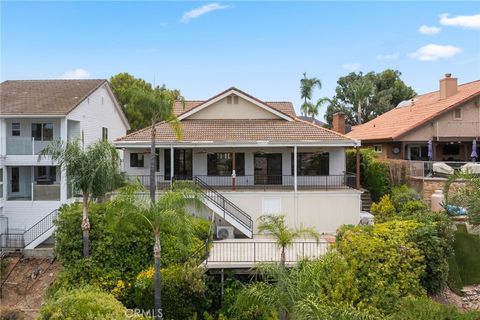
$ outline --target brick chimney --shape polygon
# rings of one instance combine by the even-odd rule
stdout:
[[[334,114],[333,113],[332,126],[332,130],[342,134],[345,134],[345,114],[342,112],[338,112]]]
[[[456,94],[457,92],[458,85],[457,80],[457,78],[452,78],[450,73],[446,73],[444,78],[440,80],[440,99],[445,99]]]

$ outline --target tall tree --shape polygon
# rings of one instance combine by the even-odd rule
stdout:
[[[78,140],[66,142],[59,140],[52,142],[40,152],[39,158],[45,157],[50,155],[52,159],[57,162],[61,169],[66,171],[67,183],[75,190],[81,190],[83,198],[83,214],[81,227],[83,232],[83,254],[86,258],[89,254],[89,233],[90,227],[89,214],[89,201],[90,197],[98,197],[103,195],[114,187],[116,177],[118,177],[120,160],[118,153],[114,145],[105,140],[101,140],[89,146],[85,149]]]
[[[335,94],[328,105],[325,119],[330,126],[332,123],[333,114],[340,111],[345,113],[346,117],[346,122],[351,125],[358,125],[358,105],[356,102],[353,88],[358,81],[364,81],[371,84],[373,88],[373,92],[367,102],[362,105],[362,122],[367,122],[397,106],[402,101],[410,99],[416,95],[415,91],[401,80],[401,73],[396,70],[388,69],[379,73],[371,72],[364,74],[362,72],[356,73],[352,72],[346,76],[338,78]]]
[[[191,184],[178,182],[171,191],[164,192],[156,202],[147,205],[136,196],[137,186],[127,186],[113,202],[112,205],[116,214],[113,224],[124,228],[125,222],[132,221],[138,225],[142,225],[151,230],[154,238],[154,244],[153,248],[154,258],[154,293],[155,319],[158,320],[162,319],[161,286],[161,240],[160,242],[161,231],[166,228],[173,230],[182,235],[185,239],[194,238],[195,231],[192,228],[189,218],[190,215],[186,208],[190,206],[199,207],[202,202],[200,193]],[[140,217],[140,220],[135,219],[135,216]]]
[[[307,74],[303,72],[303,77],[300,81],[300,93],[301,97],[304,101],[301,107],[302,113],[307,116],[312,110],[315,106],[311,102],[315,88],[321,89],[322,85],[320,80],[314,77],[312,78],[307,78]]]
[[[179,90],[169,90],[164,85],[160,86],[154,86],[142,79],[133,76],[127,73],[120,73],[110,78],[110,85],[124,111],[131,126],[131,131],[135,131],[146,127],[150,125],[152,117],[156,110],[151,104],[144,105],[134,98],[135,93],[139,91],[152,94],[155,96],[164,96],[173,101],[179,98],[180,94]]]
[[[362,110],[363,106],[369,103],[369,100],[374,92],[373,90],[373,86],[369,80],[360,78],[362,79],[355,80],[351,86],[352,103],[357,109],[357,123],[360,124],[362,123]]]

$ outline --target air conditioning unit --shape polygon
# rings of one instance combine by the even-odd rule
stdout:
[[[234,237],[234,227],[228,226],[217,226],[217,238],[220,239],[233,239]]]

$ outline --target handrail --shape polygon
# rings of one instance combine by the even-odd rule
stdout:
[[[201,187],[202,192],[210,201],[214,202],[217,206],[221,208],[225,214],[227,214],[241,224],[250,230],[254,229],[253,228],[253,222],[250,216],[245,212],[213,188],[206,183],[201,179],[195,175],[194,181],[197,185]],[[221,199],[222,203],[221,203],[211,195],[207,192],[211,192],[216,198]],[[226,204],[227,205],[231,208],[227,208]],[[234,210],[228,210],[232,208]]]
[[[26,247],[47,231],[53,227],[53,221],[57,218],[58,214],[58,209],[55,209],[46,216],[36,223],[34,225],[24,232],[23,236],[24,240],[24,246]]]

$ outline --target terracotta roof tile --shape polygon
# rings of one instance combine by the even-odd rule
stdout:
[[[316,141],[349,143],[353,141],[345,136],[299,119],[292,121],[269,119],[248,120],[220,119],[204,120],[206,119],[190,120],[186,119],[180,122],[183,136],[181,141],[186,142],[204,141],[221,142],[249,142],[264,141],[287,142]],[[175,135],[171,127],[168,123],[162,122],[156,125],[157,132],[156,139],[157,142],[173,142],[177,140]],[[130,134],[116,141],[144,141],[146,142],[150,140],[150,127]]]
[[[440,95],[439,91],[429,93],[415,97],[413,106],[407,106],[393,109],[374,119],[362,125],[352,127],[352,131],[347,134],[348,137],[364,141],[371,141],[392,140],[397,139],[404,134],[424,124],[442,114],[475,97],[480,95],[480,80],[458,86],[458,92],[454,95],[445,99],[440,99]]]
[[[60,115],[66,115],[96,89],[106,82],[106,80],[97,79],[87,80],[11,80],[5,81],[0,84],[0,115],[13,115],[30,114],[35,115],[39,114]]]

